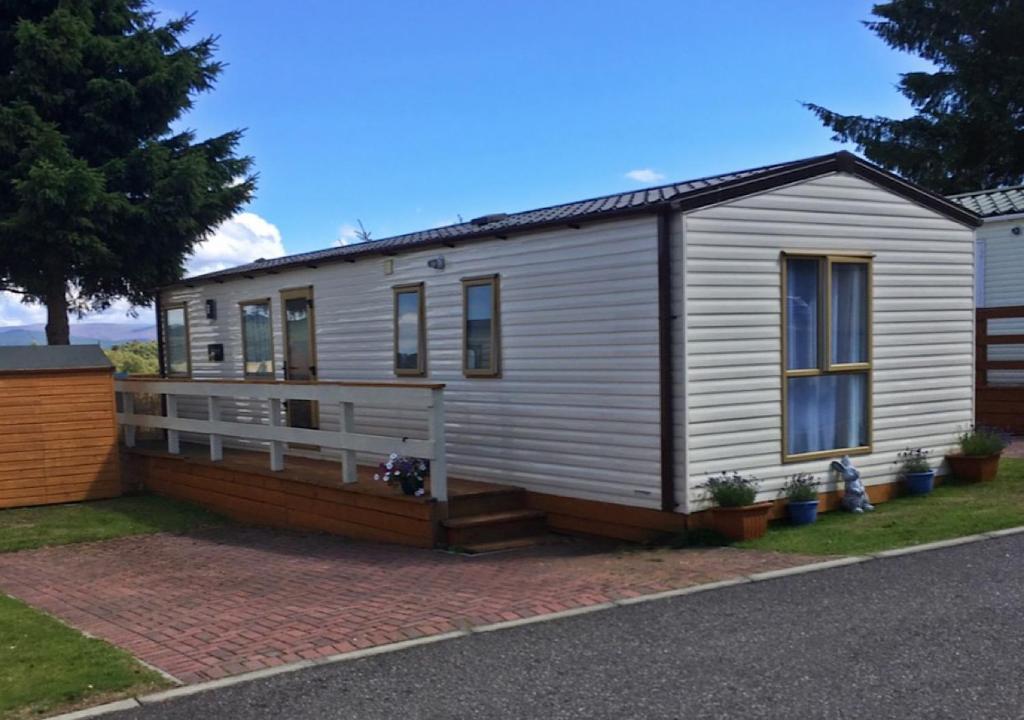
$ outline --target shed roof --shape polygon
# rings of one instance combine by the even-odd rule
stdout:
[[[357,244],[270,259],[262,259],[243,265],[188,278],[171,285],[189,285],[220,281],[232,277],[271,273],[287,268],[309,266],[338,261],[354,262],[356,258],[372,254],[392,255],[405,250],[437,245],[449,245],[472,240],[502,238],[514,233],[642,214],[649,214],[667,210],[688,211],[834,172],[844,172],[862,177],[963,224],[975,226],[981,223],[971,210],[888,172],[846,151],[734,172],[508,214],[497,213],[454,225],[420,231]]]
[[[970,192],[950,196],[950,199],[984,218],[993,218],[1004,215],[1024,213],[1024,186],[1015,186]]]
[[[113,365],[98,345],[70,345],[66,346],[0,346],[0,373],[11,372],[54,370],[112,369]]]

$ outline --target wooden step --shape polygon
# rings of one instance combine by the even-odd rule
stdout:
[[[546,530],[546,513],[538,510],[516,509],[453,518],[443,521],[447,536],[447,544],[451,547],[463,548],[467,546],[499,542],[544,534]]]
[[[526,493],[522,488],[508,487],[509,488],[491,489],[483,491],[451,496],[449,500],[449,518],[457,518],[522,509],[526,508]]]
[[[565,542],[567,537],[550,534],[514,538],[484,543],[477,543],[460,547],[459,550],[467,554],[478,554],[538,546]]]

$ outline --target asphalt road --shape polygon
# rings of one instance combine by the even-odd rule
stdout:
[[[115,715],[116,720],[182,720],[198,718],[233,720],[358,718],[362,720],[440,718],[492,719],[557,718],[615,719],[634,718],[1024,718],[1024,534],[978,543],[680,597],[465,638],[298,672],[188,697]]]

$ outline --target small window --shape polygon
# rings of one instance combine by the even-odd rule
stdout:
[[[871,438],[871,262],[869,258],[840,256],[812,256],[795,254],[783,257],[783,436],[783,460],[792,461],[870,451]]]
[[[164,312],[165,369],[167,376],[190,376],[190,358],[187,307],[183,304],[165,307]]]
[[[394,374],[399,375],[422,376],[426,371],[426,338],[424,284],[417,284],[394,287]]]
[[[463,280],[464,325],[463,330],[463,374],[468,377],[496,377],[500,375],[500,322],[499,279],[497,275]]]
[[[243,356],[244,376],[249,377],[273,378],[274,374],[271,311],[270,299],[241,303]]]

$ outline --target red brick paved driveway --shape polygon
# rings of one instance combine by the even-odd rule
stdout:
[[[186,535],[161,534],[0,555],[0,589],[118,646],[187,683],[483,624],[541,614],[806,562],[808,558],[725,548],[681,551],[620,551],[579,541],[486,556],[462,557],[439,552],[348,541],[337,537],[297,534],[251,528],[227,527]]]

